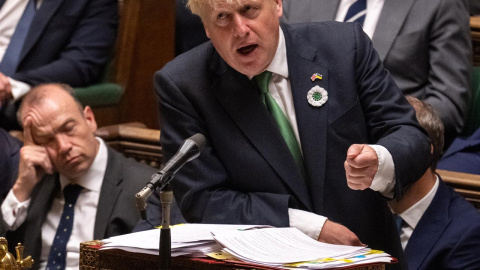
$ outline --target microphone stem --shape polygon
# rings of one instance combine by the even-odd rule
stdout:
[[[170,206],[172,202],[173,198],[173,193],[171,188],[169,184],[166,184],[160,192],[160,198],[162,206],[162,226],[160,234],[159,253],[159,270],[171,270],[171,243],[170,220]]]

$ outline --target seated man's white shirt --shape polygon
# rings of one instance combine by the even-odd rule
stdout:
[[[301,143],[298,130],[289,77],[285,40],[283,32],[280,27],[279,42],[276,53],[270,64],[265,68],[272,73],[272,78],[269,84],[269,92],[278,104],[288,119],[301,149]],[[374,178],[371,188],[375,187],[374,191],[382,191],[383,196],[392,196],[394,183],[394,170],[393,159],[387,149],[382,146],[376,145],[371,145],[375,150],[379,159],[379,167],[377,173]],[[290,226],[295,227],[311,237],[317,240],[327,218],[319,215],[296,209],[289,209]]]
[[[67,270],[79,269],[79,257],[80,243],[85,241],[92,240],[94,236],[94,228],[97,209],[102,184],[107,164],[108,154],[107,148],[102,139],[98,138],[99,144],[99,150],[90,168],[85,175],[80,178],[76,184],[83,187],[75,206],[74,222],[71,236],[67,244]],[[42,226],[42,248],[40,260],[40,269],[45,269],[47,264],[49,252],[63,211],[64,202],[63,192],[59,192],[55,197],[53,201],[52,206]],[[2,205],[2,214],[9,230],[16,230],[25,220],[30,202],[30,199],[20,204],[11,190]],[[60,176],[61,191],[70,181],[63,176]]]
[[[434,185],[427,195],[420,200],[402,213],[398,214],[404,221],[400,234],[401,243],[404,250],[412,234],[421,218],[430,205],[432,201],[436,194],[439,184],[439,180],[436,176],[436,180]]]
[[[366,34],[372,39],[384,4],[384,0],[367,0],[367,11],[363,25],[363,29]],[[352,3],[358,0],[341,0],[336,14],[335,21],[343,22],[348,10]]]

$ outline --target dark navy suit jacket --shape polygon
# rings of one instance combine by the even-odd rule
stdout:
[[[16,179],[18,171],[18,167],[20,154],[20,149],[24,143],[14,138],[9,134],[4,129],[0,128],[0,205],[6,196],[13,185]]]
[[[472,270],[480,268],[480,213],[470,203],[441,181],[440,185],[434,198],[417,225],[405,249],[409,270],[432,270],[453,269]]]
[[[429,165],[429,142],[416,121],[414,112],[382,65],[370,41],[360,26],[348,23],[325,22],[314,24],[282,26],[285,37],[289,75],[304,161],[308,177],[303,179],[275,122],[264,105],[254,83],[227,65],[209,42],[187,52],[168,64],[155,75],[156,92],[160,100],[161,142],[167,159],[173,156],[183,140],[196,133],[206,135],[207,143],[200,157],[186,164],[175,176],[172,185],[178,203],[186,220],[190,222],[248,224],[266,224],[282,227],[289,226],[288,208],[297,208],[323,215],[346,226],[359,236],[360,240],[374,248],[382,249],[398,257],[402,252],[392,216],[384,198],[372,190],[355,191],[348,188],[343,165],[348,147],[354,143],[375,143],[385,146],[394,157],[396,180],[395,193],[400,196],[408,185],[419,178]],[[322,107],[313,107],[307,101],[307,92],[317,84],[328,92],[328,100]],[[312,82],[311,77],[315,73],[323,74],[323,79]]]
[[[0,128],[0,204],[1,204],[16,180],[18,169],[20,150],[23,144],[18,140],[9,135],[6,131]],[[6,228],[3,223],[3,217],[0,211],[0,237],[5,236]]]
[[[480,174],[480,128],[478,128],[471,136],[467,137],[457,137],[450,146],[444,154],[441,159],[438,163],[437,168],[447,170],[467,173],[476,174]]]

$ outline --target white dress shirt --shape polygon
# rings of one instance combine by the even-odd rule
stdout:
[[[10,42],[10,40],[14,33],[17,25],[29,1],[30,0],[6,0],[2,7],[0,9],[0,61],[2,60]],[[25,83],[8,78],[12,87],[12,94],[15,100],[21,97],[28,92],[31,88],[31,86]],[[37,11],[43,2],[43,0],[37,0],[36,5]]]
[[[94,227],[100,193],[103,180],[107,164],[108,154],[107,148],[102,139],[98,138],[99,144],[99,150],[91,166],[84,176],[79,179],[77,184],[83,187],[74,208],[74,222],[71,236],[67,244],[67,270],[79,269],[80,243],[85,241],[92,240],[94,236]],[[40,260],[40,269],[45,269],[47,264],[49,252],[63,211],[64,201],[63,192],[59,192],[55,197],[53,201],[52,206],[42,226],[42,248]],[[9,230],[16,230],[25,220],[30,203],[30,199],[24,202],[20,203],[16,198],[11,189],[1,207],[3,216]],[[60,174],[60,178],[61,190],[71,182]]]
[[[434,186],[432,188],[426,196],[399,215],[404,221],[400,234],[401,243],[404,250],[407,245],[409,240],[413,232],[426,210],[427,210],[436,194],[439,184],[439,180],[437,175]]]
[[[288,119],[299,144],[301,148],[301,143],[298,130],[296,116],[293,102],[292,93],[289,77],[285,40],[283,32],[280,27],[279,42],[276,53],[270,64],[265,68],[272,73],[272,78],[269,83],[269,92],[278,104]],[[394,165],[392,156],[385,147],[377,145],[370,145],[376,152],[379,159],[379,167],[370,188],[381,193],[386,196],[393,198],[393,188],[395,183],[394,178]],[[295,227],[311,237],[317,239],[327,218],[316,214],[296,209],[289,209],[289,214],[290,226]],[[305,103],[307,101],[305,96]]]
[[[372,39],[375,31],[376,26],[378,22],[382,8],[383,8],[384,0],[367,0],[367,11],[363,27],[364,32]],[[335,21],[340,21],[341,23],[344,19],[350,6],[358,0],[341,0],[336,14]]]

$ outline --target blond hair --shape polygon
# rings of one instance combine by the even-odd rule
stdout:
[[[203,20],[205,15],[207,14],[207,11],[215,9],[221,4],[232,5],[238,7],[239,7],[245,4],[245,0],[188,0],[187,5],[186,5],[190,10],[193,14],[200,16]],[[276,1],[272,0],[266,0],[269,1],[273,4]]]

